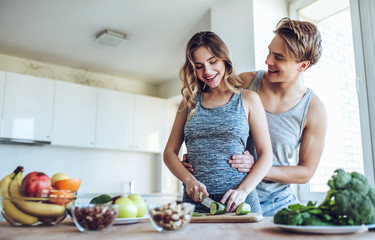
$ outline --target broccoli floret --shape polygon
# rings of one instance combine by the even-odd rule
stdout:
[[[333,175],[331,181],[330,179],[328,185],[329,185],[331,189],[341,189],[345,188],[348,183],[352,180],[352,175],[346,172],[342,169],[338,169],[336,170],[335,171],[336,175]]]
[[[341,169],[337,169],[332,177],[329,181],[328,184],[330,188],[325,199],[318,207],[326,210],[330,210],[332,215],[335,216],[338,225],[352,225],[371,224],[375,223],[375,205],[373,200],[375,196],[374,188],[369,185],[366,177],[358,172],[348,173]]]

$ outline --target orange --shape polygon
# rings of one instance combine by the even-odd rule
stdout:
[[[72,191],[68,190],[62,190],[52,189],[50,190],[49,199],[50,197],[49,202],[51,203],[60,205],[65,206],[69,203],[75,198],[75,194]]]
[[[77,191],[79,188],[81,183],[81,179],[77,178],[68,178],[70,179],[66,179],[60,180],[55,182],[55,188],[61,190],[66,190]]]

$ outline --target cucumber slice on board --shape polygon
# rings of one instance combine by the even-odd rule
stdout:
[[[248,203],[244,202],[242,203],[237,207],[236,211],[236,215],[245,215],[249,213],[250,213],[251,209],[250,205]]]
[[[192,216],[194,217],[198,217],[207,216],[209,215],[206,213],[194,212]]]
[[[210,206],[210,214],[215,215],[220,214],[224,214],[225,212],[225,207],[227,207],[223,204],[219,202],[213,202]]]

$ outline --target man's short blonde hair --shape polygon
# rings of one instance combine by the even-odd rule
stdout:
[[[320,33],[315,25],[309,22],[304,21],[292,20],[286,17],[280,20],[274,33],[278,35],[283,38],[286,45],[287,53],[289,55],[297,62],[310,61],[309,67],[317,63],[321,56],[322,52],[321,37]]]

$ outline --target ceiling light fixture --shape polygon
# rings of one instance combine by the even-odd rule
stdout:
[[[101,43],[113,46],[116,46],[125,41],[126,41],[126,35],[121,33],[110,30],[104,30],[103,32],[99,33],[96,37],[96,41],[100,42]]]

